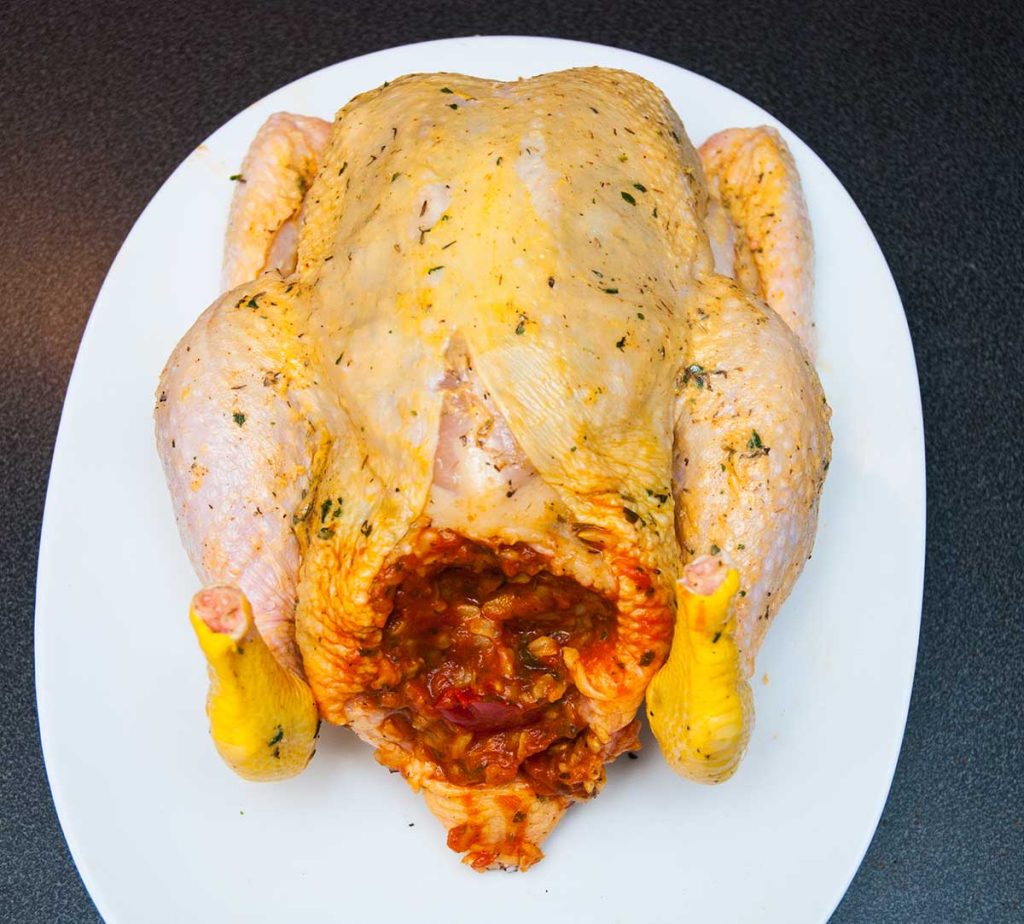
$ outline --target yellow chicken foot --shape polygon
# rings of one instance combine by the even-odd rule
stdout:
[[[731,605],[739,587],[739,573],[718,559],[703,555],[685,568],[684,577],[677,582],[677,612],[672,648],[667,662],[655,676],[647,690],[647,712],[651,727],[669,764],[678,774],[695,781],[709,783],[722,782],[733,774],[746,747],[754,721],[750,687],[744,678],[734,637],[735,621]]]
[[[227,586],[216,586],[197,593],[191,603],[190,618],[201,648],[208,662],[210,681],[207,708],[213,742],[224,761],[241,776],[252,781],[273,781],[295,776],[305,768],[314,753],[319,726],[319,713],[308,684],[299,676],[278,662],[256,629],[249,601],[239,589]]]

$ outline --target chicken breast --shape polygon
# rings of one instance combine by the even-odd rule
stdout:
[[[321,716],[354,729],[426,799],[448,830],[448,842],[476,868],[527,867],[541,857],[540,844],[568,806],[600,792],[606,762],[638,745],[636,712],[671,646],[679,580],[688,561],[708,550],[734,557],[749,602],[736,607],[736,642],[749,663],[762,635],[760,602],[780,603],[808,554],[829,444],[826,407],[812,365],[784,322],[734,283],[716,276],[705,223],[709,200],[700,163],[678,117],[658,89],[635,75],[591,67],[507,84],[451,74],[411,75],[358,97],[340,111],[301,209],[294,273],[270,272],[223,295],[180,343],[163,374],[156,432],[182,534],[204,583],[236,584],[249,596],[256,625],[289,673],[304,677]]]

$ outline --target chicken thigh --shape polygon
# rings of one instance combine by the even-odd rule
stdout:
[[[569,805],[600,792],[607,762],[638,746],[636,713],[643,700],[666,758],[686,777],[711,782],[732,773],[751,730],[748,678],[763,634],[810,553],[830,447],[827,404],[800,334],[810,325],[808,300],[784,320],[758,297],[772,298],[780,263],[736,259],[757,247],[722,243],[747,240],[772,204],[748,203],[740,184],[718,185],[710,205],[704,169],[676,114],[654,85],[625,72],[590,67],[506,84],[451,74],[407,76],[354,99],[339,112],[329,135],[297,117],[275,116],[251,151],[232,210],[225,281],[264,271],[225,293],[203,314],[173,352],[157,389],[156,438],[184,544],[206,589],[193,600],[192,620],[211,667],[210,728],[224,760],[249,779],[274,779],[300,771],[313,754],[319,718],[354,729],[425,798],[448,830],[448,843],[475,868],[527,867],[541,857],[540,844]],[[802,201],[791,195],[779,214],[810,242]],[[790,161],[776,160],[787,182],[799,184]]]

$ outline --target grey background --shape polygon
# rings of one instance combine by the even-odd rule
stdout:
[[[109,265],[134,220],[168,174],[202,139],[240,109],[292,79],[344,58],[412,41],[475,33],[552,35],[620,46],[675,62],[727,85],[771,111],[822,156],[853,196],[879,239],[905,303],[920,370],[928,452],[928,557],[919,661],[906,738],[889,801],[865,861],[834,917],[834,922],[1015,921],[1024,919],[1024,617],[1021,540],[1024,511],[1024,385],[1019,367],[1024,328],[1021,63],[1024,14],[1017,3],[958,4],[761,2],[614,3],[548,2],[488,3],[379,0],[143,4],[39,0],[0,7],[0,411],[2,502],[0,561],[3,751],[0,766],[0,921],[98,921],[67,852],[44,777],[33,694],[32,629],[36,557],[48,469],[63,396],[85,320]],[[127,515],[111,498],[111,516]]]

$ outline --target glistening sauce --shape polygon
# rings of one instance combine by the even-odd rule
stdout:
[[[568,646],[595,657],[613,648],[617,612],[613,604],[569,578],[548,574],[543,557],[527,547],[513,546],[494,551],[440,530],[427,556],[407,556],[389,567],[385,582],[391,609],[381,637],[380,652],[395,668],[401,679],[389,688],[369,694],[371,703],[392,712],[385,721],[388,736],[407,742],[419,757],[436,763],[451,783],[499,785],[513,780],[521,768],[539,793],[587,797],[601,778],[608,754],[596,754],[583,735],[586,725],[580,715],[581,696],[572,684],[561,653]]]

